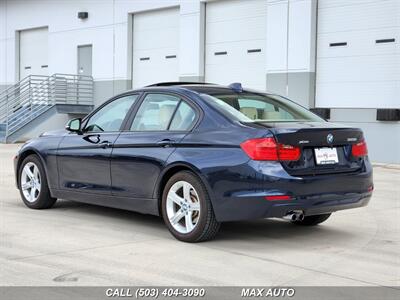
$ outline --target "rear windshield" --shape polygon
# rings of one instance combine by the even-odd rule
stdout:
[[[303,121],[320,122],[324,120],[301,106],[281,96],[269,94],[259,94],[245,92],[241,93],[235,93],[212,95],[203,95],[204,98],[212,105],[229,117],[242,122],[299,122]]]

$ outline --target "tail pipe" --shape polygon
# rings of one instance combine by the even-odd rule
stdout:
[[[283,219],[293,221],[303,221],[304,219],[304,212],[300,210],[294,210],[296,211],[292,211],[288,212],[284,217],[283,215]]]

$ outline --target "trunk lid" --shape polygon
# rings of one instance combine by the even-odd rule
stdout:
[[[282,165],[290,175],[297,176],[310,176],[324,174],[355,172],[361,170],[364,164],[364,158],[356,157],[352,156],[352,145],[358,143],[364,139],[361,129],[353,128],[327,122],[278,122],[276,123],[256,123],[257,125],[269,129],[274,135],[278,143],[282,144],[295,146],[301,148],[301,155],[299,161],[281,161]],[[338,161],[334,163],[322,164],[317,164],[316,153],[316,148],[326,148],[321,151],[328,151],[333,148],[336,149]]]

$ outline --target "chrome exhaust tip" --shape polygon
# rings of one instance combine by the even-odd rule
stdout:
[[[304,215],[303,211],[290,211],[292,212],[288,212],[285,216],[281,217],[286,220],[293,221],[303,221],[304,219]]]

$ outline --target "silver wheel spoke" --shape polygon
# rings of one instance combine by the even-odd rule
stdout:
[[[35,178],[34,177],[34,175],[31,170],[28,164],[24,167],[24,170],[27,176],[31,179]]]
[[[30,193],[30,200],[33,201],[34,201],[36,192],[36,188],[31,188]]]
[[[185,215],[185,214],[182,210],[178,210],[176,213],[170,220],[172,224],[177,224]]]
[[[39,179],[39,172],[37,167],[34,167],[33,172],[33,178],[39,181],[40,177]]]
[[[197,202],[193,202],[191,203],[190,204],[190,209],[188,210],[193,211],[199,211],[200,209],[200,204]]]
[[[32,187],[32,182],[30,181],[27,182],[22,184],[21,186],[23,190],[26,190]]]
[[[190,201],[191,197],[190,198],[190,193],[191,185],[189,183],[185,182],[183,185],[183,196],[185,197],[183,197],[186,201]]]
[[[184,199],[179,196],[174,192],[171,191],[168,195],[168,199],[172,201],[180,206],[184,200]]]
[[[190,232],[192,231],[194,227],[192,218],[192,214],[193,213],[189,212],[185,215],[185,223],[187,231]]]

